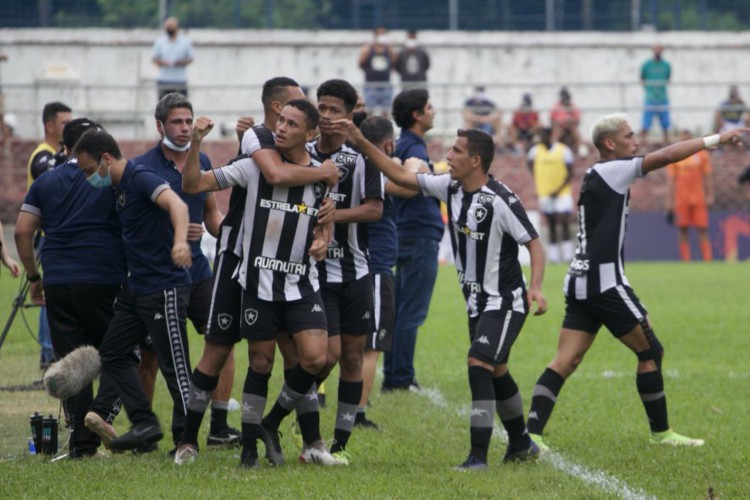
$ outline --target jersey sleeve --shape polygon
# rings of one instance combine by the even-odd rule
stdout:
[[[212,170],[215,176],[220,189],[226,189],[233,186],[247,187],[250,181],[251,170],[257,167],[247,158],[242,158],[226,166]]]
[[[449,174],[434,174],[418,173],[416,175],[420,190],[421,193],[427,196],[434,197],[442,201],[447,201],[448,197],[448,191],[450,184],[452,181]]]
[[[241,148],[241,153],[246,154],[251,156],[260,149],[277,149],[275,143],[273,135],[266,127],[260,126],[252,127],[245,132],[242,139]]]
[[[532,163],[535,159],[537,153],[537,149],[538,149],[537,145],[534,145],[528,152],[527,157],[527,161]]]
[[[537,231],[531,223],[525,210],[522,204],[515,195],[511,195],[508,199],[501,197],[495,202],[495,207],[496,213],[495,222],[499,230],[511,236],[518,243],[522,245],[539,237]]]
[[[24,201],[21,207],[21,211],[27,212],[42,217],[42,196],[40,196],[39,189],[40,183],[34,182],[29,189],[24,199]]]
[[[605,182],[615,191],[619,193],[625,193],[636,178],[645,176],[642,169],[643,157],[635,157],[627,159],[616,160],[598,164],[594,167]]]
[[[144,168],[140,168],[133,174],[133,186],[136,192],[154,202],[162,192],[170,188],[169,183],[155,173]]]
[[[360,155],[357,162],[362,162],[365,170],[364,183],[362,195],[362,199],[372,198],[375,199],[384,199],[384,184],[383,177],[379,170],[378,170]]]
[[[36,179],[42,174],[48,170],[52,165],[54,153],[47,151],[40,151],[33,157],[30,163],[30,171],[32,179]]]

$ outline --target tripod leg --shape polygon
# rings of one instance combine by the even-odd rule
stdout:
[[[15,318],[19,310],[24,306],[30,287],[29,281],[24,279],[24,283],[21,288],[17,297],[14,299],[12,309],[9,317],[3,329],[2,334],[0,334],[0,347],[1,349],[5,340]]]

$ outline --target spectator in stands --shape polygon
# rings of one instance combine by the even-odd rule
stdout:
[[[481,85],[474,86],[474,93],[470,98],[466,100],[463,111],[463,115],[465,123],[465,128],[480,130],[494,137],[495,144],[499,144],[501,133],[501,122],[502,116],[500,111],[492,100],[487,97],[485,87]]]
[[[533,141],[534,135],[540,130],[539,113],[534,109],[531,94],[526,93],[522,97],[522,101],[519,107],[514,111],[511,123],[509,127],[509,146],[524,153]]]
[[[750,115],[747,107],[742,98],[740,97],[737,85],[731,85],[728,99],[722,102],[719,108],[716,112],[715,121],[715,131],[719,133],[738,128],[750,126]]]
[[[708,233],[709,220],[708,209],[714,202],[713,182],[711,176],[711,163],[708,151],[704,149],[676,163],[667,166],[667,194],[665,201],[669,222],[675,224],[679,231],[679,252],[683,261],[691,261],[689,234],[690,227],[697,229],[702,257],[704,261],[712,261],[712,251]],[[693,137],[689,130],[683,130],[680,140],[685,141]]]
[[[403,49],[398,54],[395,67],[396,71],[400,74],[403,89],[415,87],[426,87],[427,73],[430,67],[430,58],[425,49],[418,45],[417,38],[417,32],[409,29]]]
[[[653,58],[646,61],[641,68],[641,81],[644,87],[645,96],[643,120],[641,135],[642,141],[645,141],[654,117],[658,117],[663,133],[663,141],[667,144],[670,124],[669,102],[667,92],[667,86],[671,77],[671,68],[669,63],[662,58],[663,47],[658,44],[653,47]]]
[[[550,121],[552,128],[552,142],[560,142],[566,145],[575,153],[579,153],[579,148],[582,144],[580,133],[578,129],[580,122],[580,111],[572,101],[572,97],[567,87],[562,87],[559,92],[559,100],[551,110]]]
[[[179,22],[174,16],[164,20],[164,32],[153,44],[153,61],[159,68],[157,79],[158,100],[167,94],[173,92],[188,96],[186,67],[193,62],[193,51],[191,41],[185,36],[179,33]]]
[[[391,74],[396,62],[396,56],[387,41],[387,28],[380,26],[373,31],[374,38],[372,43],[365,44],[361,48],[358,60],[359,67],[364,71],[365,81],[364,95],[366,108],[373,115],[379,115],[388,116],[393,96],[393,89],[390,82]]]

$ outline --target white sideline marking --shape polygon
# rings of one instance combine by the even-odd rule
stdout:
[[[592,471],[581,465],[564,458],[560,453],[551,450],[543,453],[540,459],[546,461],[561,472],[578,479],[607,493],[629,500],[649,500],[657,498],[646,494],[643,490],[633,489],[623,481],[602,471]],[[419,389],[414,392],[425,397],[435,406],[441,408],[449,408],[449,403],[437,387]],[[493,436],[507,443],[507,433],[496,421],[493,427]],[[456,412],[463,417],[468,417],[470,412],[469,407],[455,407]]]

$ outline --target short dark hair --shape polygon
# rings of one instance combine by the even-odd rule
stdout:
[[[82,153],[86,153],[98,161],[100,161],[103,154],[107,153],[116,159],[122,159],[122,154],[119,147],[113,137],[108,133],[103,130],[89,130],[82,135],[73,148],[73,156],[77,156]]]
[[[322,83],[317,90],[317,98],[319,101],[322,96],[328,96],[342,99],[344,103],[347,113],[351,113],[354,109],[356,105],[358,96],[355,88],[347,81],[340,79],[331,79]]]
[[[303,112],[306,116],[308,130],[311,130],[317,127],[319,122],[320,116],[315,106],[306,99],[294,99],[287,102],[285,106],[291,106]]]
[[[394,120],[399,127],[409,129],[417,122],[412,114],[416,111],[423,111],[429,99],[429,94],[427,90],[423,88],[414,88],[402,91],[395,97],[392,107],[392,113]]]
[[[467,139],[467,149],[470,156],[480,156],[484,173],[488,172],[494,157],[495,148],[492,136],[482,131],[473,129],[459,129],[457,133],[457,137],[462,137]]]
[[[62,139],[63,146],[70,150],[72,150],[75,145],[83,134],[92,129],[99,130],[103,130],[103,127],[94,121],[84,117],[75,119],[67,123],[63,128]]]
[[[61,102],[55,101],[46,104],[43,109],[42,118],[42,123],[45,124],[50,121],[54,120],[57,114],[63,112],[72,112],[71,108]]]
[[[286,91],[286,87],[299,87],[299,84],[293,79],[286,77],[276,77],[266,81],[263,86],[261,99],[264,107],[264,109],[270,107],[271,103],[276,100],[279,100]]]
[[[182,108],[190,109],[191,115],[193,114],[193,107],[189,100],[181,94],[175,92],[171,92],[163,96],[159,101],[156,106],[154,115],[157,121],[164,123],[173,109]]]
[[[385,142],[394,137],[394,129],[391,121],[381,116],[370,116],[363,121],[360,126],[360,130],[365,138],[376,146],[380,146]]]

